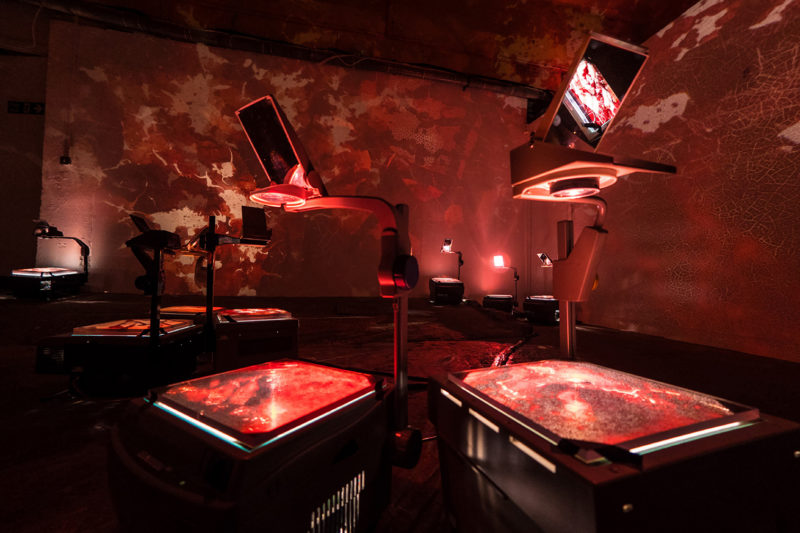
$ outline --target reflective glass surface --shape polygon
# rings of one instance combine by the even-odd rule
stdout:
[[[606,444],[615,444],[716,419],[721,419],[734,413],[714,397],[588,363],[552,360],[470,371],[458,375],[464,384],[562,438]]]

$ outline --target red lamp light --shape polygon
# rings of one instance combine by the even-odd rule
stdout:
[[[511,303],[511,312],[513,313],[517,306],[518,286],[518,282],[520,278],[516,267],[512,266],[506,266],[503,254],[493,255],[493,267],[500,269],[506,269],[513,270],[514,274],[515,291]],[[510,296],[504,295],[488,295],[484,297],[484,307],[498,307],[498,301],[503,301],[507,302]],[[501,303],[500,307],[504,307]]]

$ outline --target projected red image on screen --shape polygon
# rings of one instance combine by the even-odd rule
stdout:
[[[620,102],[602,74],[593,63],[582,59],[569,84],[566,101],[569,107],[579,124],[594,124],[601,127],[611,120],[619,109]]]

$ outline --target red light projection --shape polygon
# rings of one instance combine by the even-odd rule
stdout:
[[[288,311],[276,308],[238,308],[234,309],[225,309],[221,311],[221,313],[232,318],[240,320],[256,319],[268,319],[291,318],[291,314]]]
[[[612,119],[618,110],[620,105],[619,100],[599,70],[589,61],[581,61],[575,74],[570,81],[569,88],[569,94],[574,100],[578,108],[588,123],[593,123],[601,126]]]
[[[236,322],[245,321],[253,321],[279,319],[292,318],[291,313],[285,310],[276,308],[236,308],[232,309],[216,306],[212,308],[213,313],[225,316]],[[162,314],[175,316],[198,315],[205,314],[207,310],[205,306],[196,306],[186,305],[184,306],[175,306],[165,307],[161,309]]]
[[[281,205],[296,206],[302,205],[305,203],[305,199],[296,195],[273,190],[261,189],[250,195],[250,199],[254,202],[270,206],[283,206]]]
[[[590,364],[564,361],[542,361],[495,368],[470,371],[462,378],[464,383],[476,389],[488,397],[563,438],[612,445],[733,414],[730,410],[712,397],[639,377]]]
[[[12,276],[33,277],[51,277],[68,275],[79,274],[78,271],[70,269],[58,267],[35,267],[33,268],[16,269],[12,270]]]
[[[150,323],[149,319],[126,319],[77,327],[73,329],[73,335],[114,336],[144,336],[149,334]],[[159,321],[159,326],[162,335],[178,331],[193,326],[192,322],[187,320],[169,319],[163,319]]]
[[[305,417],[332,407],[338,403],[374,388],[376,381],[369,375],[302,362],[285,360],[271,362],[193,380],[171,386],[159,398],[240,434],[250,435],[272,432],[298,421]]]

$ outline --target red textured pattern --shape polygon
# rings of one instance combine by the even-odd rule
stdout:
[[[287,311],[276,308],[237,308],[233,309],[225,309],[222,313],[234,317],[239,316],[258,317],[265,318],[274,318],[285,317],[290,315]]]
[[[601,126],[612,119],[618,110],[620,105],[619,100],[600,72],[595,65],[587,61],[581,61],[575,74],[570,81],[569,90],[590,122]]]
[[[73,335],[112,335],[137,336],[150,330],[150,319],[125,319],[120,320],[77,327],[73,328]],[[159,324],[160,334],[166,334],[192,326],[192,321],[175,319],[160,319]]]
[[[254,205],[248,197],[266,178],[234,113],[239,107],[267,94],[274,95],[289,119],[331,195],[375,196],[410,206],[409,232],[422,280],[454,269],[453,257],[440,253],[443,237],[470,244],[462,277],[469,293],[510,292],[514,281],[478,259],[501,250],[514,260],[523,261],[524,203],[510,198],[508,149],[526,142],[525,99],[451,84],[338,67],[335,62],[321,64],[157,39],[146,36],[56,23],[51,34],[48,107],[71,111],[63,117],[57,113],[47,114],[41,216],[91,243],[92,288],[129,293],[142,268],[123,243],[138,233],[127,217],[132,211],[146,217],[157,228],[178,233],[184,243],[208,225],[208,215],[217,215],[217,232],[241,236],[241,205]],[[293,215],[268,207],[268,226],[273,230],[271,249],[225,245],[217,248],[216,294],[251,296],[377,296],[381,230],[374,215],[354,211],[326,210]],[[194,260],[185,256],[165,259],[166,291],[170,294],[197,294]],[[70,118],[77,155],[71,167],[57,164],[64,149],[65,117]],[[414,295],[424,296],[428,289],[420,282]]]
[[[595,442],[605,444],[614,444],[730,415],[731,411],[711,397],[659,383],[636,376],[589,364],[561,361],[543,361],[468,372],[463,379],[464,383],[563,438]]]
[[[221,374],[193,380],[170,387],[161,397],[241,434],[255,434],[271,432],[358,393],[365,392],[374,387],[374,380],[369,375],[296,361],[274,361]]]

